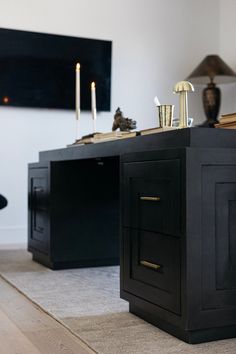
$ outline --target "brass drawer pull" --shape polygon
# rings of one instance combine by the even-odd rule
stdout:
[[[34,192],[36,193],[40,193],[44,191],[45,190],[41,187],[34,187]]]
[[[153,263],[143,260],[141,262],[140,260],[140,264],[148,268],[152,269],[157,270],[161,268],[161,265]]]
[[[147,201],[159,201],[162,199],[160,197],[156,196],[157,197],[151,196],[142,196],[141,195],[140,200]]]

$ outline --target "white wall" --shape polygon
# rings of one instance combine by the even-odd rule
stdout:
[[[112,81],[112,111],[108,113],[100,113],[98,117],[98,127],[100,131],[110,131],[115,110],[119,105],[126,116],[137,120],[139,129],[151,127],[157,125],[157,116],[153,101],[153,96],[158,95],[162,103],[176,103],[176,116],[178,112],[178,97],[172,94],[173,85],[178,81],[184,79],[205,55],[217,53],[219,47],[219,11],[218,0],[96,0],[43,0],[39,1],[25,0],[1,0],[0,23],[1,27],[109,40],[113,40]],[[27,163],[38,161],[38,151],[63,147],[75,140],[75,115],[71,112],[59,110],[33,109],[22,109],[6,107],[0,107],[0,160],[1,164],[0,185],[0,192],[8,198],[9,206],[0,212],[0,243],[26,242],[27,208]],[[204,120],[199,88],[190,98],[190,114],[199,122]],[[90,115],[82,112],[81,126],[83,134],[92,131],[92,122]]]
[[[235,45],[236,25],[235,19],[236,9],[236,0],[220,0],[220,21],[219,52],[223,60],[236,72],[236,49]],[[225,85],[221,85],[222,97],[221,113],[225,113],[236,112],[236,82],[234,83]]]

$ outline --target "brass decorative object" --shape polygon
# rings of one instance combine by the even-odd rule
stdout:
[[[234,71],[217,55],[207,55],[202,61],[193,72],[189,75],[187,79],[191,79],[191,82],[198,84],[207,84],[207,87],[203,91],[203,103],[205,114],[208,120],[202,126],[213,127],[218,122],[217,118],[219,113],[221,100],[221,93],[214,80],[218,83],[227,83],[236,81],[236,75]]]
[[[157,264],[144,260],[143,260],[139,262],[141,263],[140,264],[148,268],[152,269],[157,270],[161,268],[161,265]]]
[[[166,128],[167,127],[172,127],[173,115],[174,109],[174,105],[160,105],[158,106],[157,106],[159,114],[159,121],[160,127]]]
[[[147,201],[159,201],[162,199],[160,197],[148,196],[142,196],[141,195],[140,200]]]
[[[194,91],[194,87],[193,86],[190,82],[186,81],[180,81],[182,82],[178,82],[174,87],[174,93],[178,93],[180,96],[179,118],[179,128],[184,128],[188,127],[188,101],[187,94],[188,92],[192,92]]]

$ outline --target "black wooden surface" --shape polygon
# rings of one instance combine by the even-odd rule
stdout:
[[[54,269],[78,266],[89,266],[117,264],[119,260],[118,244],[120,232],[121,297],[130,302],[130,311],[191,344],[236,336],[236,187],[236,132],[222,129],[192,128],[98,144],[74,147],[40,153],[39,163],[29,165],[29,248],[33,254],[33,258]],[[40,194],[35,196],[32,188],[41,184],[39,179],[42,168],[47,169],[47,199],[48,207],[45,225],[50,224],[50,229],[45,235],[45,242],[49,250],[36,243],[44,237],[32,233],[32,215],[36,213],[36,226],[42,226],[40,211],[45,204]],[[157,203],[139,199],[144,196],[159,196],[161,200]],[[143,260],[160,265],[157,271],[141,264]]]
[[[110,156],[120,156],[129,153],[133,153],[145,151],[151,151],[159,149],[188,147],[209,148],[236,148],[236,140],[235,138],[236,132],[232,130],[226,129],[196,128],[188,128],[184,129],[181,129],[143,136],[139,136],[132,138],[105,142],[101,143],[76,146],[54,150],[39,152],[39,158],[40,162],[47,161],[82,159]]]
[[[51,168],[51,231],[54,236],[52,239],[52,257],[55,263],[60,262],[73,262],[77,261],[78,265],[94,265],[119,264],[119,167],[116,159],[107,158],[100,160],[87,160],[79,161],[53,162]]]
[[[34,169],[29,169],[29,183],[28,187],[29,191],[29,216],[28,218],[29,222],[28,239],[29,248],[38,250],[44,254],[48,254],[49,250],[50,236],[50,224],[49,209],[48,200],[49,196],[48,175],[48,168],[41,168]]]
[[[121,263],[121,297],[129,301],[130,305],[130,311],[134,313],[165,330],[190,343],[196,343],[218,339],[228,338],[236,336],[236,274],[235,269],[236,233],[235,203],[236,193],[236,149],[224,148],[193,148],[189,147],[185,149],[173,149],[150,152],[128,154],[122,157],[122,197],[123,223]],[[132,203],[127,208],[127,203],[132,197],[132,174],[127,179],[127,171],[134,171],[139,164],[145,163],[152,164],[162,159],[168,162],[171,157],[179,158],[182,169],[180,182],[181,198],[180,218],[182,226],[182,231],[179,237],[180,247],[174,247],[168,246],[169,253],[166,251],[159,233],[152,233],[151,240],[147,232],[143,230],[143,224],[132,225]],[[166,291],[166,304],[160,295],[153,296],[157,282],[153,283],[150,275],[137,275],[138,262],[144,251],[147,259],[154,263],[158,262],[160,248],[162,257],[161,264],[168,264],[170,255],[173,262],[167,270],[172,271],[170,283],[172,287]],[[178,259],[180,259],[180,295],[173,287],[179,277]],[[181,307],[176,307],[177,302],[167,303],[169,294],[174,294],[176,302],[180,298]],[[172,181],[174,174],[174,168],[164,177]],[[172,223],[172,217],[171,212],[168,220]],[[127,225],[126,217],[131,221]],[[129,226],[135,227],[133,232]],[[154,173],[150,173],[150,180]],[[157,217],[157,224],[161,221]],[[166,233],[166,237],[172,236]],[[147,235],[143,238],[143,233]]]
[[[119,264],[119,158],[105,158],[103,159],[96,159],[73,161],[50,162],[48,168],[42,168],[43,164],[34,164],[30,165],[29,172],[29,250],[33,253],[34,259],[53,269],[57,269],[88,266],[98,266]],[[41,221],[41,209],[37,197],[37,205],[31,201],[36,199],[31,187],[32,183],[42,184],[38,178],[41,172],[48,170],[47,195],[48,208]],[[36,241],[33,219],[43,222],[44,228],[40,234],[44,239],[44,243]],[[43,245],[48,245],[44,250]]]

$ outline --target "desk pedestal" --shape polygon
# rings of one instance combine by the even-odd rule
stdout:
[[[112,158],[87,160],[58,162],[49,162],[45,164],[31,164],[29,170],[29,231],[28,248],[33,254],[33,259],[53,269],[114,265],[119,264],[119,160]]]
[[[150,153],[140,153],[123,156],[122,167],[122,212],[121,297],[130,302],[130,311],[135,314],[189,343],[198,343],[206,341],[236,337],[236,149],[208,149],[188,148],[163,150]]]

